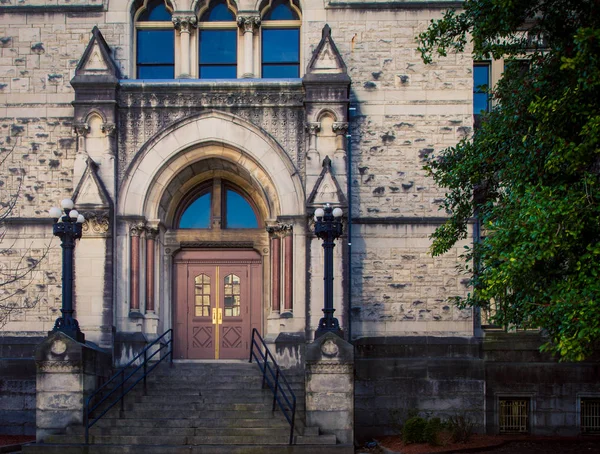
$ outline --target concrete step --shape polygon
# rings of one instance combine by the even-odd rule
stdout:
[[[259,418],[242,419],[244,418],[222,420],[209,418],[171,419],[154,418],[138,419],[131,419],[111,418],[107,417],[99,420],[92,428],[92,430],[99,428],[122,427],[127,428],[131,433],[137,428],[152,428],[150,429],[162,428],[170,430],[172,428],[195,428],[199,427],[210,428],[229,428],[233,427],[246,428],[258,428],[269,427],[275,429],[289,429],[289,424],[283,417],[277,418]],[[75,433],[83,433],[83,426],[69,428],[74,431],[81,431]],[[298,422],[297,426],[302,427],[302,423]]]
[[[172,445],[203,445],[207,444],[222,445],[286,445],[289,441],[289,434],[280,434],[278,430],[278,433],[272,433],[268,436],[240,435],[210,435],[176,436],[168,434],[151,436],[152,435],[90,435],[90,444],[113,444],[120,445],[125,444],[143,446],[155,446],[163,444]],[[80,444],[84,443],[84,437],[75,435],[50,436],[47,443]]]
[[[172,410],[162,408],[159,413],[153,412],[139,411],[135,410],[123,412],[123,419],[150,419],[154,417],[161,418],[184,419],[198,419],[205,414],[202,410],[187,412],[183,412],[179,410]],[[274,419],[280,412],[272,413],[270,408],[264,410],[246,411],[227,410],[223,411],[219,410],[211,411],[210,416],[215,419]]]
[[[254,445],[212,445],[190,446],[185,445],[177,446],[162,445],[154,446],[119,445],[69,445],[59,444],[55,445],[43,444],[30,444],[23,448],[23,454],[113,454],[117,453],[122,454],[354,454],[354,447],[350,445],[265,445],[258,447]]]
[[[178,437],[194,437],[215,435],[264,437],[271,436],[276,428],[266,425],[262,427],[172,427],[165,431],[169,436]],[[155,436],[157,432],[156,427],[136,427],[132,432],[132,427],[122,426],[93,428],[89,432],[93,436],[129,436],[133,434],[137,436]],[[84,431],[82,427],[81,430],[70,430],[69,434],[75,436],[80,436],[84,435]],[[278,431],[289,433],[289,425],[277,427]]]

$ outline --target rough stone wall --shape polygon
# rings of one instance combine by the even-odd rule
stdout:
[[[487,433],[494,434],[499,432],[499,401],[503,398],[529,399],[529,433],[536,435],[549,435],[572,436],[580,434],[579,407],[579,398],[584,397],[599,398],[598,377],[600,377],[600,354],[598,353],[581,363],[559,363],[549,355],[540,353],[539,348],[542,342],[540,334],[536,332],[504,333],[506,332],[487,332],[483,344],[486,382],[485,395],[486,423]]]
[[[362,440],[384,435],[397,434],[404,421],[414,412],[422,416],[446,418],[455,415],[466,415],[478,424],[477,431],[483,432],[485,375],[480,343],[473,339],[422,336],[418,337],[395,337],[365,338],[355,342],[355,427],[357,440]]]
[[[445,213],[438,210],[445,191],[436,186],[423,169],[424,158],[456,143],[472,132],[472,60],[469,54],[450,55],[429,65],[423,63],[417,50],[416,36],[426,28],[432,18],[441,17],[442,9],[404,9],[389,2],[384,6],[362,10],[357,2],[352,8],[340,9],[331,1],[323,21],[309,22],[308,42],[313,42],[325,21],[332,27],[332,35],[346,63],[352,80],[351,106],[356,108],[350,119],[352,179],[352,213],[355,223],[352,241],[351,301],[353,318],[352,336],[445,335],[469,336],[473,334],[471,311],[459,311],[446,300],[450,296],[466,294],[465,277],[457,274],[456,266],[462,244],[442,257],[432,258],[427,251],[431,243],[429,237]]]
[[[429,254],[430,236],[436,226],[419,224],[362,224],[354,226],[352,244],[352,337],[424,335],[471,336],[473,331],[473,322],[470,309],[460,310],[447,300],[449,296],[464,293],[467,289],[466,276],[457,274],[456,267],[460,246],[440,257],[433,257]]]
[[[35,435],[35,430],[36,372],[33,351],[34,347],[41,341],[41,337],[17,337],[1,336],[0,341],[0,433],[18,435]]]

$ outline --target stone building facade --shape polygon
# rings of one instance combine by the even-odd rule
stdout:
[[[6,0],[0,4],[0,124],[4,153],[11,151],[0,173],[2,199],[21,194],[5,226],[3,263],[10,267],[21,257],[43,258],[16,302],[30,309],[14,312],[4,328],[3,345],[29,345],[52,329],[61,305],[60,247],[53,238],[46,210],[69,196],[86,218],[83,237],[75,249],[75,313],[87,340],[110,352],[115,365],[125,364],[142,345],[173,328],[177,358],[246,358],[251,330],[255,328],[275,347],[282,366],[302,371],[306,343],[312,342],[323,308],[323,248],[313,233],[313,211],[327,202],[344,210],[345,233],[335,248],[334,306],[346,339],[355,346],[355,423],[359,438],[388,432],[395,418],[415,409],[445,416],[465,410],[490,431],[497,431],[501,396],[524,395],[537,414],[526,427],[532,433],[578,432],[578,399],[598,392],[592,378],[597,362],[558,371],[552,360],[535,354],[536,339],[529,341],[527,354],[497,353],[500,340],[487,345],[477,314],[451,306],[446,298],[467,292],[465,277],[455,271],[462,244],[440,258],[429,256],[429,236],[445,217],[438,209],[444,190],[435,186],[422,168],[425,157],[471,134],[473,123],[472,59],[468,53],[448,56],[426,66],[420,59],[414,37],[455,3],[444,1],[305,1],[249,0],[215,2],[195,0]],[[203,78],[202,32],[233,29],[235,78]],[[142,31],[172,30],[172,78],[139,78],[145,64]],[[268,30],[298,30],[297,57],[278,62],[297,69],[296,77],[269,77]],[[537,379],[511,376],[511,362],[528,363],[532,357],[571,384],[561,392]],[[187,211],[208,193],[207,225],[192,229],[182,223]],[[235,197],[242,198],[240,212],[250,209],[255,218],[241,229],[233,224]],[[30,399],[31,390],[18,394],[18,379],[5,379],[4,386],[16,400],[8,406]],[[232,22],[211,24],[210,13],[219,4],[229,12]],[[169,21],[146,20],[153,7],[169,15]],[[288,23],[269,12],[283,6],[291,15]],[[26,346],[19,355],[5,346],[3,357],[28,356]],[[32,423],[24,417],[15,421],[27,432]]]

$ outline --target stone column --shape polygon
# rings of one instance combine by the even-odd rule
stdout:
[[[111,357],[107,353],[78,342],[61,332],[53,332],[36,348],[35,357],[37,374],[36,381],[36,437],[38,444],[49,440],[50,435],[65,434],[68,426],[81,426],[84,421],[85,402],[88,396],[104,381],[110,376],[111,368]]]
[[[136,225],[131,228],[130,233],[131,237],[130,258],[130,316],[140,316],[140,252],[140,236],[143,229],[143,226]]]
[[[146,313],[155,313],[155,241],[158,231],[157,229],[148,229],[146,237],[146,309]]]
[[[353,346],[335,334],[328,332],[317,339],[306,347],[306,379],[305,383],[306,399],[306,423],[307,427],[318,426],[322,434],[334,434],[340,444],[353,444],[354,440],[354,353]]]
[[[316,138],[317,134],[320,130],[320,123],[316,122],[310,122],[306,124],[306,130],[307,130],[309,134],[309,138],[308,153],[312,152],[316,152]]]
[[[281,280],[281,238],[277,235],[271,238],[271,271],[272,293],[272,309],[275,313],[280,311],[281,288],[280,284]]]
[[[334,154],[333,165],[335,173],[338,176],[346,175],[347,171],[346,156],[346,135],[348,128],[348,122],[334,122],[332,126],[333,131],[336,135],[336,148]]]
[[[238,16],[237,19],[238,26],[243,27],[244,39],[244,59],[243,78],[252,78],[256,77],[254,69],[254,56],[253,43],[254,31],[257,30],[261,22],[260,16],[256,15],[250,16]]]
[[[77,141],[77,148],[74,165],[73,176],[73,182],[79,182],[85,171],[87,166],[87,162],[88,154],[86,148],[86,138],[90,131],[89,125],[85,123],[76,123],[73,128],[73,132],[75,133]]]
[[[291,312],[293,308],[293,237],[293,233],[290,229],[284,239],[284,310],[287,312]]]
[[[190,78],[190,62],[191,58],[190,51],[190,35],[191,29],[197,25],[197,18],[194,16],[185,16],[181,17],[173,17],[173,23],[176,29],[180,31],[180,73],[176,78]]]

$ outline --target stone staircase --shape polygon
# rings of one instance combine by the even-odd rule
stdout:
[[[86,446],[83,427],[70,427],[65,435],[56,435],[43,444],[26,445],[23,449],[24,453],[132,453],[156,454],[185,453],[243,454],[274,453],[353,453],[352,446],[336,444],[336,436],[319,434],[318,428],[304,426],[304,377],[292,376],[287,378],[297,397],[296,426],[293,445],[289,445],[290,426],[279,409],[272,413],[272,392],[261,389],[262,375],[257,365],[244,362],[220,362],[176,363],[172,367],[161,365],[147,377],[147,392],[144,396],[142,382],[126,397],[124,413],[116,405],[90,429],[90,444]]]

